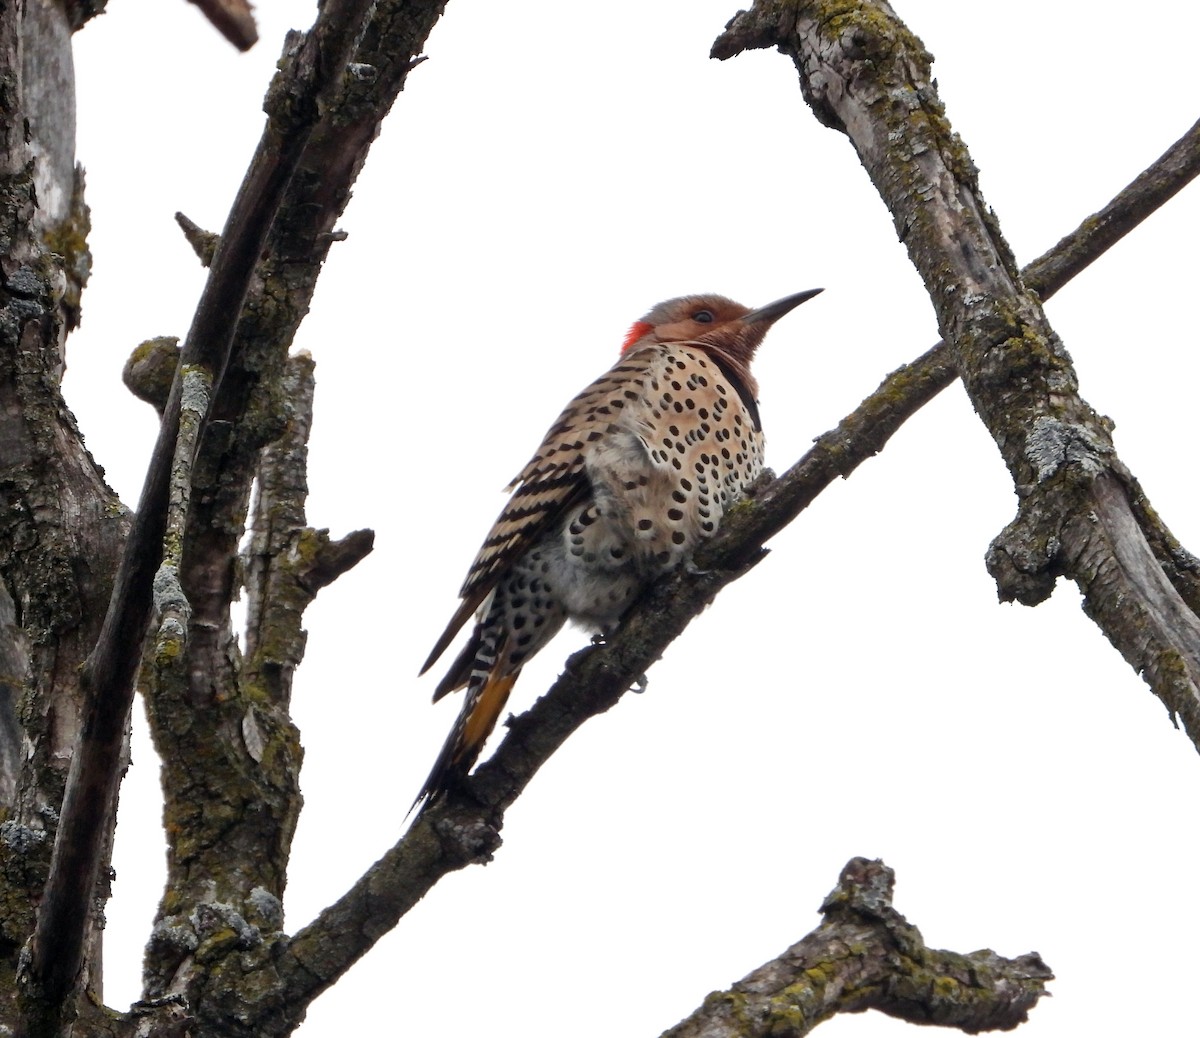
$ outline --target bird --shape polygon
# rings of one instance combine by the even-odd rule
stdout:
[[[550,428],[533,457],[505,489],[512,493],[473,561],[460,593],[460,604],[420,670],[423,675],[438,661],[473,614],[472,634],[434,691],[433,702],[458,689],[466,690],[460,713],[413,806],[433,801],[461,782],[475,763],[524,665],[570,620],[607,637],[641,592],[659,577],[690,560],[698,546],[717,531],[723,515],[762,472],[764,443],[751,362],[769,327],[781,317],[823,290],[812,288],[754,310],[716,294],[682,296],[658,304],[628,330],[617,363],[573,398]]]

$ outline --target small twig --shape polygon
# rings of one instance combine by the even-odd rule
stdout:
[[[913,1023],[952,1027],[971,1034],[987,1030],[1009,1030],[1024,1022],[1054,976],[1035,951],[1010,960],[986,950],[963,954],[927,948],[919,931],[893,908],[894,873],[881,862],[856,857],[845,865],[837,885],[820,908],[825,920],[810,934],[724,992],[710,994],[692,1015],[663,1034],[670,1038],[800,1038],[834,1015],[873,1009]]]
[[[175,220],[182,230],[186,239],[199,259],[204,268],[210,267],[220,241],[220,235],[202,228],[183,213],[176,211]]]

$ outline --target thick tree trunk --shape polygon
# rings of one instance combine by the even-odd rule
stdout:
[[[8,883],[2,933],[17,948],[28,938],[33,909],[39,904],[72,751],[79,734],[82,665],[95,640],[128,521],[81,440],[60,393],[66,333],[78,322],[80,292],[89,271],[81,175],[74,166],[74,93],[68,12],[61,3],[32,0],[0,12],[0,61],[8,72],[8,87],[0,97],[0,203],[5,217],[0,246],[0,467],[0,554],[6,584],[0,600],[0,638],[7,699],[0,704],[0,791],[10,809],[0,850]],[[88,901],[74,924],[84,932],[89,964],[78,978],[99,992],[99,934],[95,918],[107,895],[107,872],[102,870],[98,889],[93,876],[84,877]],[[112,832],[111,812],[100,842],[105,863],[110,855]],[[13,727],[19,718],[27,748],[23,761],[13,754],[23,735]],[[3,976],[11,993],[15,959],[9,956]]]

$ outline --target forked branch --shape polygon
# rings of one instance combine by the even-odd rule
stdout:
[[[957,1028],[971,1034],[987,1030],[1009,1030],[1024,1022],[1054,976],[1036,951],[1009,960],[988,949],[963,954],[927,948],[919,931],[893,908],[894,873],[881,862],[855,857],[843,869],[837,885],[821,906],[823,922],[805,938],[728,989],[710,994],[695,1013],[665,1033],[662,1038],[801,1038],[834,1015],[873,1009],[910,1022]]]

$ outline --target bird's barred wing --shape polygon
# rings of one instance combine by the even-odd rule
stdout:
[[[556,523],[563,513],[592,493],[585,466],[588,446],[615,429],[625,408],[642,397],[641,381],[654,359],[654,351],[643,351],[623,359],[584,390],[567,406],[547,434],[534,456],[508,486],[514,492],[491,529],[471,567],[460,593],[462,601],[422,669],[423,674],[441,655],[470,616],[481,606],[509,565],[527,551]]]

